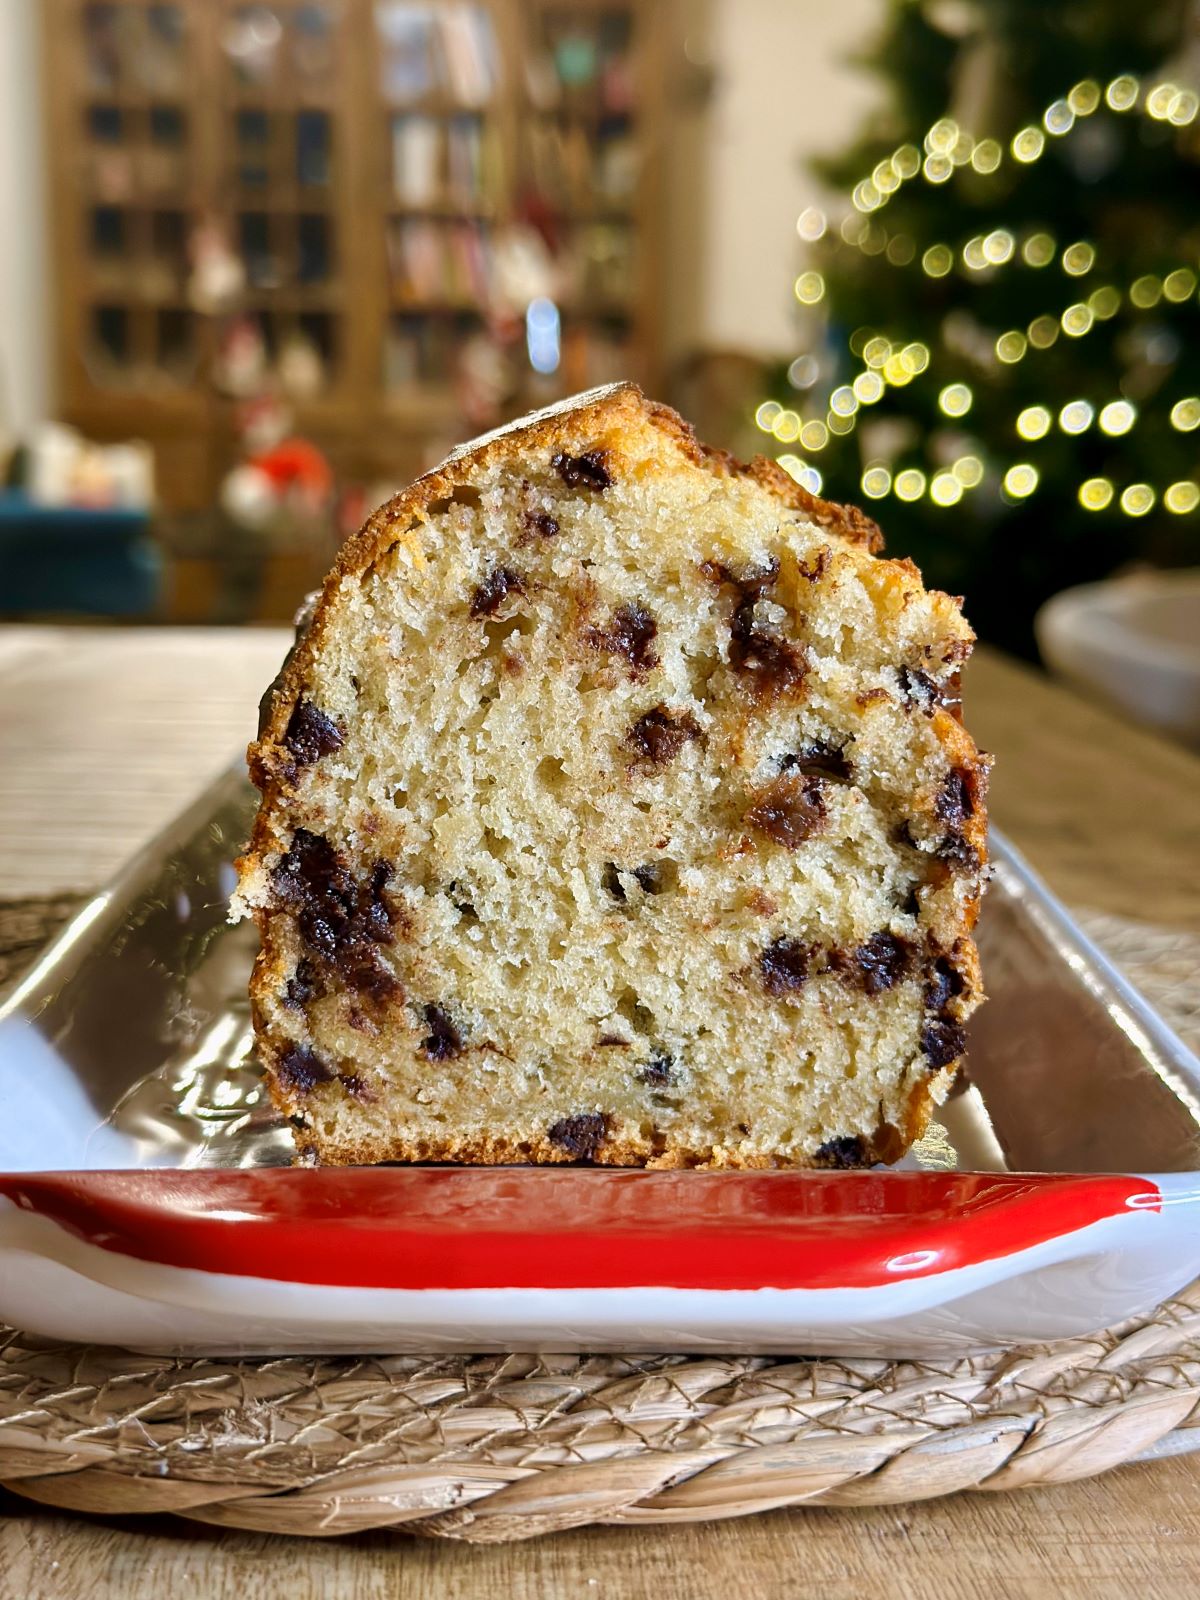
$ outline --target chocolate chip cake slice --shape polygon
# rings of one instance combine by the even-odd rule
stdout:
[[[627,383],[590,392],[469,444],[388,504],[346,545],[272,694],[249,763],[263,799],[235,902],[262,930],[252,994],[259,1047],[274,1100],[294,1121],[300,1150],[321,1161],[587,1162],[665,1167],[857,1166],[901,1155],[949,1089],[980,988],[972,930],[984,868],[986,763],[960,722],[956,683],[973,638],[955,599],[925,589],[912,563],[881,559],[878,529],[858,512],[819,501],[764,459],[747,466],[699,444],[679,417]]]

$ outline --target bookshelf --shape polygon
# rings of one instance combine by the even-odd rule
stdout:
[[[284,396],[299,429],[316,439],[348,480],[401,480],[420,470],[455,438],[584,385],[628,374],[654,386],[659,366],[657,163],[665,126],[661,3],[608,0],[191,0],[44,0],[46,77],[62,416],[97,440],[142,436],[154,447],[162,504],[171,512],[205,508],[237,454],[238,405],[266,387]]]

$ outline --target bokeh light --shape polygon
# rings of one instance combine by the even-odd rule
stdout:
[[[1164,493],[1164,505],[1167,510],[1175,514],[1187,514],[1195,510],[1200,503],[1200,485],[1190,480],[1183,480],[1171,484]]]
[[[1015,498],[1025,498],[1032,494],[1037,487],[1039,476],[1037,469],[1029,463],[1018,463],[1009,468],[1004,475],[1003,486],[1007,494]]]
[[[873,499],[878,499],[887,495],[891,487],[892,480],[890,471],[882,465],[875,465],[867,468],[861,479],[861,487],[864,494]]]
[[[965,383],[957,382],[944,386],[939,395],[939,406],[943,413],[952,417],[961,417],[970,410],[973,399],[973,392]]]
[[[1104,433],[1111,436],[1120,436],[1126,434],[1133,427],[1137,414],[1135,409],[1129,402],[1122,400],[1108,403],[1099,412],[1099,426]]]
[[[893,487],[895,495],[903,501],[913,502],[920,498],[926,488],[926,476],[920,469],[908,468],[896,475]]]
[[[1136,483],[1125,487],[1120,497],[1120,508],[1129,516],[1141,516],[1147,514],[1153,507],[1156,498],[1155,493],[1150,485],[1143,483]]]
[[[1085,399],[1076,399],[1066,404],[1059,413],[1059,425],[1062,430],[1071,435],[1081,434],[1089,427],[1095,416],[1094,407]]]
[[[1110,505],[1114,494],[1114,487],[1108,479],[1103,477],[1095,477],[1085,481],[1079,488],[1078,499],[1081,506],[1088,511],[1102,511]]]
[[[1021,438],[1028,440],[1042,439],[1050,429],[1052,418],[1048,409],[1040,404],[1023,409],[1016,419],[1016,431]]]

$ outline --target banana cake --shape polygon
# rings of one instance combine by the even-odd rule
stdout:
[[[273,1100],[293,1121],[301,1154],[314,1161],[583,1162],[656,1167],[861,1166],[901,1155],[948,1092],[965,1049],[964,1022],[982,997],[973,929],[985,862],[987,764],[961,723],[957,683],[974,638],[954,597],[926,589],[911,561],[883,559],[878,528],[858,511],[816,499],[772,461],[741,462],[700,444],[677,414],[623,383],[581,395],[468,444],[383,507],[343,549],[279,678],[268,693],[249,769],[263,797],[234,904],[262,933],[251,992],[258,1045]]]

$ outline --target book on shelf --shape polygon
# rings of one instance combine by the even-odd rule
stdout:
[[[458,106],[481,109],[493,99],[499,82],[499,57],[491,15],[486,5],[460,0],[434,5],[412,0],[377,0],[375,11],[377,38],[379,43],[381,84],[386,101],[393,105],[417,104],[441,91]]]
[[[426,115],[406,114],[392,118],[393,183],[397,199],[411,207],[431,206],[438,200],[440,188],[441,127],[437,119]]]

